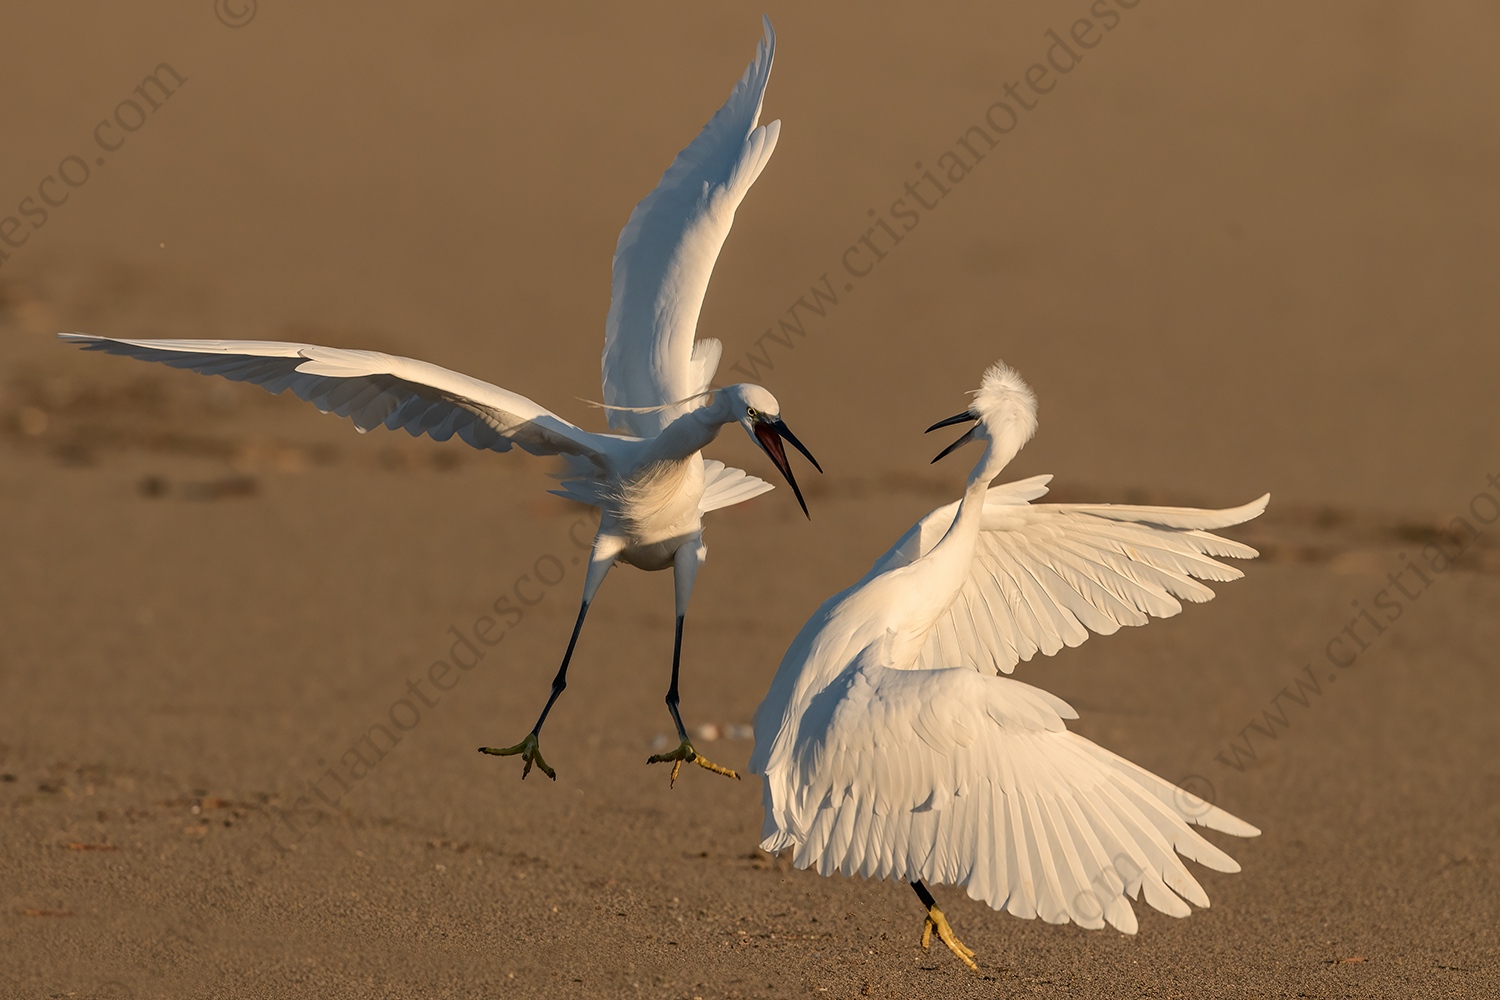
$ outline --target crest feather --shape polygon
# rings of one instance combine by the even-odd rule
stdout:
[[[1021,442],[1029,440],[1037,428],[1037,405],[1034,393],[1017,372],[1002,362],[996,362],[986,372],[969,408],[982,422],[992,437],[1007,428],[1012,434],[1019,433]]]

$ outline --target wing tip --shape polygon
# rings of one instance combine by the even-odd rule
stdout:
[[[1251,520],[1263,514],[1267,508],[1271,497],[1271,493],[1267,492],[1256,499],[1235,510],[1237,511],[1247,511],[1244,521]]]
[[[1228,835],[1247,839],[1261,836],[1262,832],[1259,828],[1247,822],[1219,807],[1211,805],[1199,815],[1187,817],[1187,821],[1193,825],[1210,829]],[[1235,871],[1239,871],[1237,862],[1224,853],[1224,858],[1236,865]]]
[[[1232,829],[1221,829],[1221,831],[1231,835],[1246,838],[1253,838],[1261,836],[1262,832],[1260,828],[1236,817],[1231,817],[1236,820],[1236,826]]]

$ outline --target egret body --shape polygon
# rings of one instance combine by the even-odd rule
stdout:
[[[371,351],[334,349],[299,343],[205,340],[133,340],[61,333],[78,346],[261,385],[275,394],[289,389],[321,410],[350,418],[360,432],[383,426],[443,441],[456,436],[473,447],[504,452],[517,445],[531,454],[562,456],[568,469],[559,494],[597,508],[601,518],[587,567],[578,618],[548,699],[534,727],[519,744],[480,752],[523,757],[523,779],[534,765],[556,779],[539,752],[539,731],[566,683],[567,669],[591,602],[611,566],[620,561],[648,571],[672,569],[676,579],[676,634],[667,704],[682,741],[678,749],[649,760],[673,762],[672,781],[685,761],[737,778],[736,774],[697,755],[679,715],[678,681],[683,625],[696,573],[706,556],[701,517],[710,511],[742,502],[773,488],[766,482],[701,455],[725,425],[740,424],[784,476],[807,513],[782,442],[789,442],[817,467],[816,461],[781,419],[781,406],[769,391],[752,383],[710,388],[722,350],[718,340],[695,340],[699,313],[713,267],[738,207],[774,151],[781,123],[757,124],[774,54],[775,37],[768,18],[754,58],[720,110],[667,169],[657,187],[635,207],[616,244],[602,368],[604,404],[616,434],[588,432],[518,393],[431,364]]]
[[[970,409],[931,428],[972,421],[975,425],[938,458],[971,440],[985,444],[961,499],[926,515],[853,586],[825,602],[795,637],[756,716],[751,770],[764,776],[763,850],[791,851],[794,864],[827,873],[908,880],[927,910],[922,946],[934,932],[971,968],[974,956],[954,935],[925,882],[965,885],[971,897],[1020,917],[1136,931],[1131,897],[1178,917],[1209,900],[1178,854],[1222,871],[1238,871],[1235,861],[1192,829],[1197,825],[1244,837],[1257,829],[1067,730],[1064,721],[1078,716],[1061,698],[1002,675],[1038,652],[1050,655],[1085,638],[1181,611],[1180,599],[1205,601],[1214,594],[1198,580],[1231,580],[1242,574],[1214,556],[1254,557],[1254,549],[1209,532],[1259,515],[1269,497],[1229,510],[1030,503],[1046,492],[1047,475],[997,486],[990,485],[1036,430],[1035,397],[1015,372],[1000,364],[988,371]]]

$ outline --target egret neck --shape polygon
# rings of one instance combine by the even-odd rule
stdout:
[[[683,460],[701,450],[715,440],[723,426],[738,420],[728,403],[726,392],[716,392],[708,404],[689,411],[675,418],[655,438],[648,441],[644,462]]]

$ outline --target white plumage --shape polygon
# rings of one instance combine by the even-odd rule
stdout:
[[[433,364],[371,351],[334,349],[307,344],[251,341],[118,339],[66,333],[60,337],[83,347],[260,385],[275,394],[289,390],[324,411],[350,418],[361,432],[382,426],[444,441],[456,435],[472,447],[504,452],[516,445],[533,454],[563,456],[567,469],[559,494],[600,509],[600,524],[585,577],[582,607],[551,696],[527,741],[495,753],[521,753],[527,774],[534,763],[553,776],[537,750],[536,735],[564,684],[567,665],[589,605],[609,568],[619,560],[647,570],[673,569],[676,578],[677,640],[668,705],[684,742],[674,760],[697,760],[677,712],[677,678],[683,620],[696,573],[707,554],[702,538],[702,514],[749,499],[772,488],[770,484],[700,454],[726,424],[739,423],[787,479],[805,513],[806,509],[781,442],[787,441],[818,465],[781,419],[779,402],[763,387],[745,383],[709,391],[721,349],[717,340],[694,341],[697,320],[714,263],[729,232],[736,209],[773,152],[780,124],[756,125],[774,56],[774,32],[764,18],[764,35],[749,67],[723,106],[633,211],[616,246],[601,381],[611,424],[626,434],[587,432],[522,395]]]
[[[1241,578],[1242,571],[1214,557],[1252,558],[1257,554],[1252,547],[1209,533],[1259,516],[1267,498],[1222,511],[1164,507],[1028,503],[1046,494],[1050,474],[989,488],[986,495],[975,557],[958,595],[933,627],[916,666],[931,667],[962,660],[1010,674],[1017,662],[1081,644],[1091,632],[1110,635],[1124,625],[1144,625],[1149,617],[1170,617],[1183,610],[1180,601],[1205,602],[1214,592],[1198,580],[1224,582]],[[907,564],[932,549],[951,525],[959,502],[936,509],[917,523],[872,569],[873,574]]]
[[[1181,611],[1180,599],[1205,601],[1214,594],[1197,580],[1230,580],[1241,574],[1215,557],[1254,557],[1255,550],[1208,532],[1261,514],[1269,497],[1227,511],[1099,505],[1035,505],[1049,477],[989,486],[1035,431],[1035,400],[1019,376],[1003,365],[990,369],[969,411],[938,425],[978,421],[958,443],[979,439],[987,445],[960,501],[935,510],[911,529],[856,585],[824,602],[794,639],[757,714],[751,770],[765,776],[763,848],[823,873],[907,879],[928,903],[924,881],[966,886],[970,896],[1019,917],[1136,931],[1132,897],[1177,917],[1209,900],[1178,854],[1220,871],[1238,871],[1238,864],[1192,829],[1195,824],[1239,836],[1255,836],[1259,830],[1067,730],[1064,721],[1078,716],[1061,698],[1004,676],[1021,659],[1079,644],[1093,631],[1104,633]],[[932,904],[929,922],[965,961],[969,960]]]
[[[757,125],[775,51],[775,36],[768,18],[763,18],[764,35],[754,58],[725,103],[690,144],[678,154],[653,191],[636,206],[617,241],[612,270],[612,299],[607,319],[603,366],[604,402],[619,409],[610,409],[610,426],[646,437],[660,431],[686,404],[641,412],[636,410],[689,400],[709,387],[723,348],[717,339],[694,340],[699,313],[714,264],[733,223],[735,211],[772,156],[779,135],[780,121]]]

